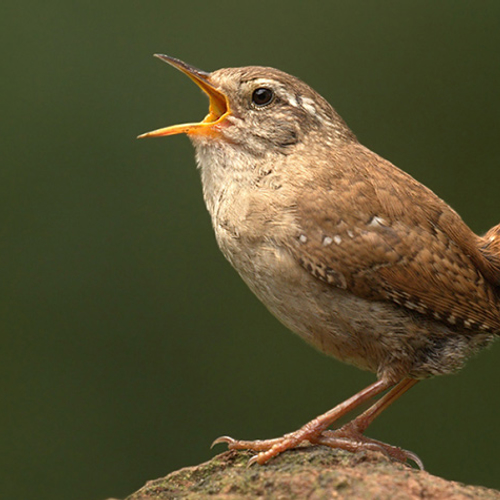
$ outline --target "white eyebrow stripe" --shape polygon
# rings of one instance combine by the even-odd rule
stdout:
[[[277,83],[279,83],[277,81],[264,78],[258,78],[251,81],[257,85],[269,86],[273,88],[275,88]]]
[[[308,97],[299,96],[291,92],[289,88],[277,81],[266,78],[257,78],[251,81],[257,86],[254,88],[263,87],[268,87],[274,90],[278,96],[289,103],[292,107],[302,107],[310,114],[322,120],[324,119],[316,107],[314,100]]]

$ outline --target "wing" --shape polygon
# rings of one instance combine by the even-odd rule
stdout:
[[[500,293],[485,277],[476,236],[450,207],[429,190],[406,174],[368,150],[358,145],[359,149],[335,164],[335,169],[320,169],[323,184],[329,188],[321,192],[305,186],[297,203],[296,211],[299,233],[292,251],[302,266],[319,279],[370,300],[389,300],[407,309],[431,316],[438,320],[473,330],[500,332]],[[365,168],[368,161],[372,168]]]

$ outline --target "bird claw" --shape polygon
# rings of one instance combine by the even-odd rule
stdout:
[[[408,450],[402,450],[406,455],[407,456],[407,460],[410,460],[414,462],[422,472],[425,470],[424,465],[421,459],[415,453]]]
[[[256,463],[260,462],[259,461],[259,454],[255,454],[257,455],[252,456],[247,463],[247,468],[249,468]]]
[[[229,450],[253,450],[251,451],[269,450],[277,440],[259,441],[239,441],[229,436],[221,436],[213,441],[211,448],[218,444],[226,443]],[[256,463],[261,464],[268,460],[263,460],[264,454],[262,453],[257,453],[248,460],[247,467],[250,467]]]
[[[221,436],[219,437],[213,441],[210,447],[212,449],[215,445],[224,443],[228,444],[228,448],[231,449],[231,445],[237,441],[229,436]]]
[[[236,440],[228,436],[222,436],[214,440],[211,447],[223,443],[227,444],[229,450],[247,450],[257,452],[248,462],[247,466],[250,467],[255,464],[264,464],[272,458],[289,449],[295,448],[303,442],[308,441],[314,445],[324,445],[333,448],[338,448],[353,452],[368,450],[381,452],[391,459],[404,463],[409,460],[415,463],[420,470],[424,470],[423,462],[415,453],[367,437],[355,430],[349,424],[335,431],[323,431],[319,435],[305,436],[299,431],[275,439],[250,441]]]

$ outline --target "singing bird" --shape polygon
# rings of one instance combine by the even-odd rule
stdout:
[[[366,437],[363,432],[378,415],[419,380],[457,371],[471,355],[491,343],[500,333],[500,223],[482,237],[474,234],[453,209],[426,187],[358,142],[357,138],[327,101],[301,80],[274,68],[255,66],[223,69],[207,73],[167,55],[156,55],[191,78],[209,96],[209,114],[200,122],[166,127],[138,137],[155,137],[186,133],[194,146],[206,203],[220,250],[254,293],[282,323],[324,353],[377,375],[376,381],[347,400],[309,422],[296,431],[275,439],[245,441],[223,436],[214,443],[227,443],[230,449],[248,449],[257,452],[249,462],[263,464],[280,453],[306,442],[350,450],[379,450],[396,460],[424,465],[415,453]],[[369,400],[375,400],[372,406],[341,428],[328,430],[337,420]]]

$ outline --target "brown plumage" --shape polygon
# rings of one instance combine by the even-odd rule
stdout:
[[[275,69],[263,67],[228,68],[208,74],[167,56],[158,56],[191,77],[210,96],[210,112],[201,123],[169,127],[143,135],[156,136],[187,133],[195,146],[205,199],[222,252],[268,309],[293,331],[329,355],[377,373],[379,379],[363,391],[292,433],[273,440],[246,442],[224,437],[215,442],[227,442],[232,449],[250,449],[259,452],[251,461],[263,463],[279,453],[306,441],[352,450],[377,449],[401,461],[410,459],[423,466],[415,454],[365,437],[362,432],[392,402],[422,378],[459,370],[467,358],[500,335],[500,224],[481,237],[475,235],[455,212],[428,188],[360,144],[342,119],[320,95],[296,78]],[[335,432],[326,429],[340,417],[388,389],[366,412]]]
[[[425,187],[387,162],[358,144],[348,146],[336,163],[334,179],[325,168],[325,178],[318,181],[327,188],[319,192],[313,187],[304,189],[297,198],[297,212],[301,230],[308,240],[303,243],[298,235],[294,251],[298,259],[310,265],[332,271],[344,277],[345,289],[360,297],[372,300],[388,300],[408,309],[417,311],[445,324],[465,328],[472,331],[500,332],[500,302],[498,290],[495,284],[496,274],[492,273],[486,258],[477,245],[477,237],[452,209]]]

